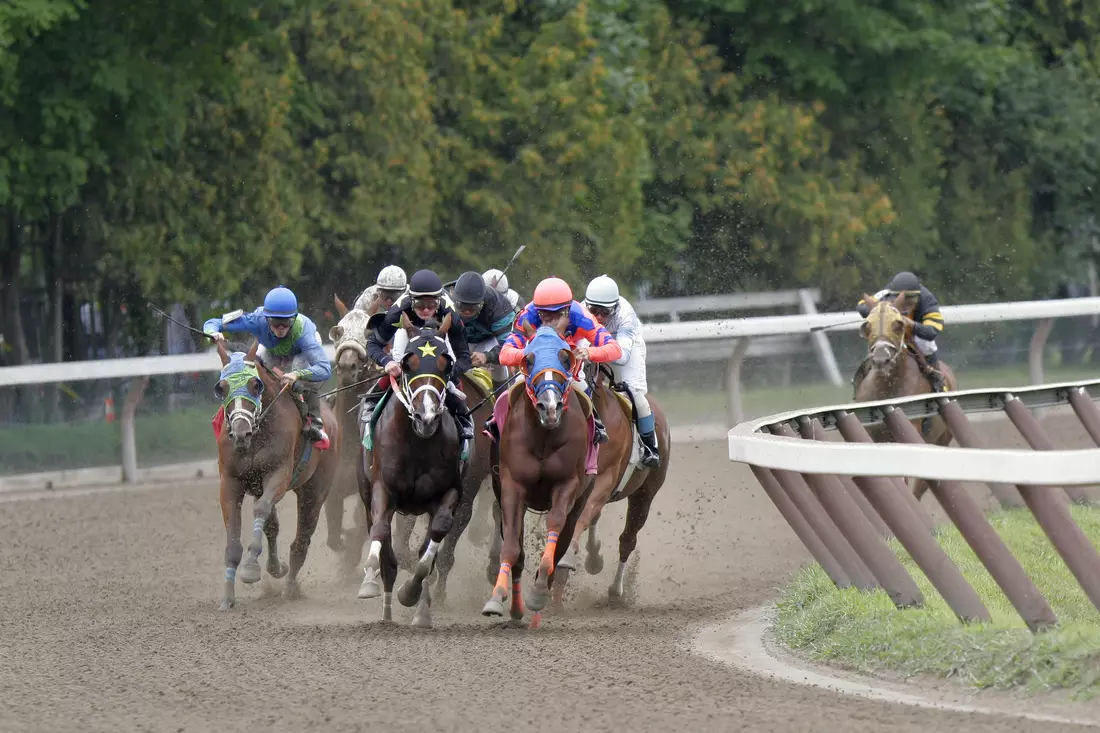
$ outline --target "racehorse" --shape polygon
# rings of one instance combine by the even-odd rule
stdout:
[[[906,294],[900,292],[894,301],[880,300],[865,294],[864,302],[871,308],[859,331],[868,345],[868,354],[857,370],[854,380],[855,392],[854,398],[856,402],[873,401],[930,393],[933,389],[921,369],[909,343],[913,322],[901,311]],[[938,415],[932,418],[919,419],[912,421],[928,443],[946,447],[953,437],[945,421]],[[948,391],[954,391],[958,388],[956,378],[950,367],[941,360],[938,364]],[[924,478],[911,482],[911,489],[918,501],[929,486]],[[877,426],[870,431],[876,442],[891,441],[891,436],[885,428]]]
[[[357,465],[359,458],[358,442],[352,438],[359,434],[357,403],[371,385],[368,379],[383,374],[368,358],[366,347],[367,327],[369,316],[364,310],[350,309],[334,294],[334,303],[341,320],[329,330],[329,337],[334,342],[338,392],[335,396],[335,413],[345,439],[341,444],[338,469],[325,505],[327,532],[327,545],[336,552],[343,551],[341,566],[344,575],[356,574],[368,532],[367,518],[358,499]],[[354,526],[345,539],[342,526],[345,499],[354,496],[357,500],[353,509]]]
[[[590,574],[599,574],[604,566],[597,522],[606,503],[627,499],[628,504],[625,525],[619,539],[619,565],[614,578],[608,589],[609,600],[620,600],[624,594],[624,579],[628,560],[637,545],[637,536],[645,524],[653,501],[666,479],[671,450],[670,429],[661,407],[652,395],[648,396],[655,418],[661,464],[655,471],[646,468],[640,464],[640,449],[634,429],[634,409],[626,387],[626,394],[612,387],[612,373],[606,366],[589,363],[584,368],[586,381],[591,385],[596,409],[603,419],[610,439],[599,450],[598,469],[591,493],[578,520],[569,551],[557,566],[564,571],[554,586],[554,607],[561,607],[569,572],[576,569],[580,536],[588,529],[586,571]]]
[[[292,599],[301,596],[297,578],[305,560],[324,500],[336,471],[340,438],[339,426],[327,404],[322,403],[321,414],[325,430],[337,450],[318,449],[302,435],[302,416],[291,395],[283,397],[279,382],[281,375],[255,359],[259,343],[255,341],[246,355],[235,351],[231,356],[221,342],[216,347],[223,366],[214,392],[223,405],[214,419],[220,478],[220,499],[227,538],[224,595],[219,607],[224,612],[235,606],[235,580],[239,571],[241,581],[252,585],[262,577],[259,562],[263,535],[267,536],[270,555],[267,561],[267,572],[277,579],[287,573],[287,566],[278,560],[276,540],[279,528],[275,506],[290,488],[297,493],[298,524],[296,537],[291,546],[289,572],[284,588],[284,596]],[[242,502],[246,493],[254,497],[252,536],[243,563],[241,542]]]
[[[542,325],[524,348],[525,389],[513,388],[496,402],[496,423],[499,427],[499,475],[492,478],[502,517],[500,565],[492,594],[481,612],[488,616],[502,616],[511,581],[511,617],[518,620],[524,616],[521,583],[524,559],[522,538],[525,510],[546,511],[547,539],[535,579],[528,593],[526,607],[536,613],[530,625],[535,629],[541,621],[541,611],[550,600],[550,589],[555,567],[570,545],[576,522],[590,494],[595,465],[594,427],[589,399],[574,384],[578,365],[566,341],[552,327]]]
[[[444,407],[447,383],[454,361],[447,348],[446,335],[453,323],[449,314],[436,329],[434,320],[417,329],[404,314],[400,324],[409,337],[408,349],[401,360],[402,375],[376,408],[377,418],[371,443],[369,477],[361,474],[359,493],[370,514],[370,549],[358,598],[372,598],[383,594],[383,621],[392,621],[392,591],[399,565],[391,541],[391,521],[395,511],[415,515],[430,514],[429,532],[419,552],[419,559],[413,574],[398,590],[398,599],[405,607],[417,605],[413,626],[431,628],[431,593],[424,581],[435,568],[438,549],[454,525],[454,512],[464,492],[460,464],[460,441],[456,424]],[[360,450],[365,463],[368,453],[365,444]],[[383,587],[377,582],[380,573]]]

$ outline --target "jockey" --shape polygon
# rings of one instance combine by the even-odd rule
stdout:
[[[506,296],[513,309],[517,310],[521,310],[520,297],[516,291],[509,288],[509,282],[505,274],[501,271],[497,269],[490,269],[483,273],[482,277],[486,285],[490,288],[501,294]]]
[[[637,413],[637,424],[643,447],[642,463],[648,468],[655,469],[661,466],[655,430],[655,421],[647,397],[646,360],[646,347],[643,337],[642,326],[631,304],[620,295],[616,282],[607,275],[601,275],[590,282],[585,293],[585,305],[598,322],[612,335],[621,348],[622,356],[612,362],[613,370],[630,389]]]
[[[407,279],[405,271],[396,265],[391,265],[382,269],[378,275],[375,284],[368,287],[358,296],[353,306],[354,309],[361,310],[372,316],[380,312],[388,311],[395,301],[403,295],[407,288]]]
[[[465,442],[474,438],[472,418],[463,400],[458,397],[458,379],[472,367],[469,349],[460,318],[443,292],[443,283],[437,274],[430,270],[420,270],[413,274],[408,283],[408,291],[387,312],[384,319],[368,336],[368,356],[385,369],[386,374],[378,384],[378,389],[369,391],[364,395],[361,419],[365,425],[369,426],[373,411],[389,383],[385,381],[399,378],[401,374],[401,362],[383,350],[400,329],[399,323],[404,313],[416,327],[423,327],[427,320],[434,319],[441,324],[448,315],[452,316],[452,326],[446,336],[454,361],[445,399],[446,406],[454,416],[459,427],[461,440]],[[394,346],[394,353],[400,355],[404,350]],[[467,445],[462,447],[465,454]]]
[[[600,363],[613,361],[622,357],[622,350],[610,333],[595,321],[585,307],[573,299],[571,288],[565,281],[555,277],[544,279],[536,288],[531,302],[527,305],[516,319],[514,329],[503,346],[499,357],[501,365],[520,368],[524,361],[523,349],[528,344],[524,329],[536,330],[541,326],[546,325],[556,329],[573,349],[576,359]],[[596,444],[608,441],[606,430],[593,406],[593,413],[596,429]],[[575,346],[580,339],[587,339],[591,346]]]
[[[305,405],[303,433],[315,442],[327,441],[320,413],[320,386],[331,377],[331,365],[322,345],[321,337],[311,319],[298,312],[298,302],[293,292],[282,286],[269,291],[264,300],[264,305],[250,313],[238,310],[226,314],[219,318],[211,318],[204,323],[203,331],[221,343],[225,342],[225,333],[245,332],[255,337],[260,345],[257,355],[267,366],[283,370],[282,382],[303,396]]]
[[[452,296],[458,314],[462,320],[473,366],[489,368],[495,388],[508,381],[508,369],[499,363],[499,353],[512,329],[516,313],[506,296],[495,290],[487,287],[482,276],[475,272],[466,272],[460,276],[455,285]]]
[[[899,293],[906,293],[903,310],[913,321],[913,343],[918,354],[918,362],[923,361],[926,375],[934,392],[944,391],[944,375],[937,369],[938,359],[936,338],[943,329],[944,323],[937,300],[933,293],[921,283],[918,277],[912,272],[903,271],[896,274],[886,287],[873,296],[878,300],[885,298],[896,298]],[[862,298],[857,305],[857,310],[865,319],[871,311]]]

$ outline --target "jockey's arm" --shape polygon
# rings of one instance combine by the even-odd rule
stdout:
[[[402,313],[396,303],[390,310],[383,321],[368,335],[367,342],[368,357],[384,369],[389,362],[393,361],[393,357],[385,351],[386,345],[389,344],[397,330],[397,324]]]
[[[499,361],[500,364],[507,367],[517,367],[521,366],[524,360],[524,349],[528,340],[523,335],[517,332],[513,332],[507,336],[504,345],[500,348]]]
[[[628,363],[631,357],[631,353],[634,345],[637,328],[637,323],[634,317],[626,317],[617,332],[613,335],[614,341],[619,345],[621,352],[621,356],[613,360],[613,364],[624,365]]]
[[[452,326],[447,333],[451,348],[455,357],[454,372],[458,375],[464,374],[473,368],[469,346],[464,327],[456,311],[451,308],[447,308],[452,319]]]
[[[295,341],[294,350],[309,362],[309,367],[295,370],[301,379],[311,382],[325,382],[331,377],[332,371],[331,365],[313,321],[305,320],[303,334]]]
[[[937,299],[928,289],[922,286],[920,300],[917,307],[914,320],[918,322],[914,327],[914,334],[927,341],[933,341],[943,329],[944,322]]]
[[[211,318],[204,323],[203,332],[207,334],[245,332],[250,333],[258,339],[262,337],[267,329],[266,320],[262,315],[262,308],[258,308],[255,312],[247,313],[239,310],[228,313],[219,318]]]

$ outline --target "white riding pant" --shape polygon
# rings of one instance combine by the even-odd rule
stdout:
[[[645,343],[635,341],[630,356],[626,364],[609,364],[611,367],[617,381],[625,382],[632,392],[639,420],[653,414],[647,398],[646,349]]]
[[[484,368],[490,372],[491,377],[495,384],[500,384],[508,380],[508,372],[507,367],[497,364],[487,364]],[[469,347],[471,354],[476,353],[486,353],[499,346],[499,343],[494,336],[481,342],[475,343],[471,343]]]
[[[916,336],[913,337],[914,344],[922,355],[927,356],[937,351],[937,346],[935,341],[926,340]]]

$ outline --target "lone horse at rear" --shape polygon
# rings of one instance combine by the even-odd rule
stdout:
[[[872,295],[864,295],[864,302],[869,308],[869,312],[859,331],[868,345],[868,354],[857,370],[854,380],[855,393],[854,398],[857,402],[874,401],[932,393],[932,385],[922,370],[911,342],[913,322],[902,311],[905,299],[905,293],[899,293],[894,301],[876,300]],[[912,422],[928,443],[947,447],[953,437],[945,421],[939,415],[931,418],[917,419]],[[952,369],[940,359],[938,366],[944,380],[945,391],[957,391],[957,381]],[[929,486],[923,478],[912,483],[912,490],[918,501]],[[870,435],[878,442],[889,441],[892,436],[883,428],[873,428]]]
[[[608,588],[610,601],[620,601],[624,595],[624,581],[628,560],[636,547],[638,535],[646,523],[652,503],[665,481],[671,454],[671,439],[669,426],[661,407],[650,393],[648,399],[655,418],[660,463],[657,469],[646,468],[641,462],[641,446],[635,426],[634,407],[626,384],[613,387],[610,370],[604,365],[590,364],[585,365],[586,381],[591,384],[596,408],[603,419],[610,440],[599,449],[597,474],[590,495],[577,523],[570,549],[559,564],[563,577],[554,585],[554,607],[561,607],[570,571],[576,570],[580,550],[579,541],[584,531],[588,529],[586,571],[590,574],[599,574],[604,567],[597,525],[603,509],[608,503],[627,500],[625,525],[619,539],[619,562],[615,576]]]
[[[248,353],[229,353],[220,342],[217,347],[223,368],[214,392],[223,405],[214,419],[221,482],[220,497],[226,536],[224,595],[218,609],[226,612],[235,605],[235,578],[251,585],[262,578],[258,560],[266,534],[270,553],[267,562],[267,572],[278,579],[287,573],[287,566],[278,560],[276,541],[279,529],[276,505],[291,488],[297,495],[298,534],[291,546],[289,571],[283,592],[288,599],[299,597],[298,574],[303,566],[322,508],[337,467],[340,433],[334,414],[322,400],[321,417],[332,447],[312,444],[302,432],[302,417],[292,392],[280,389],[280,376],[255,358],[259,343],[254,343]],[[251,538],[243,562],[241,541],[242,505],[245,494],[255,497]]]

